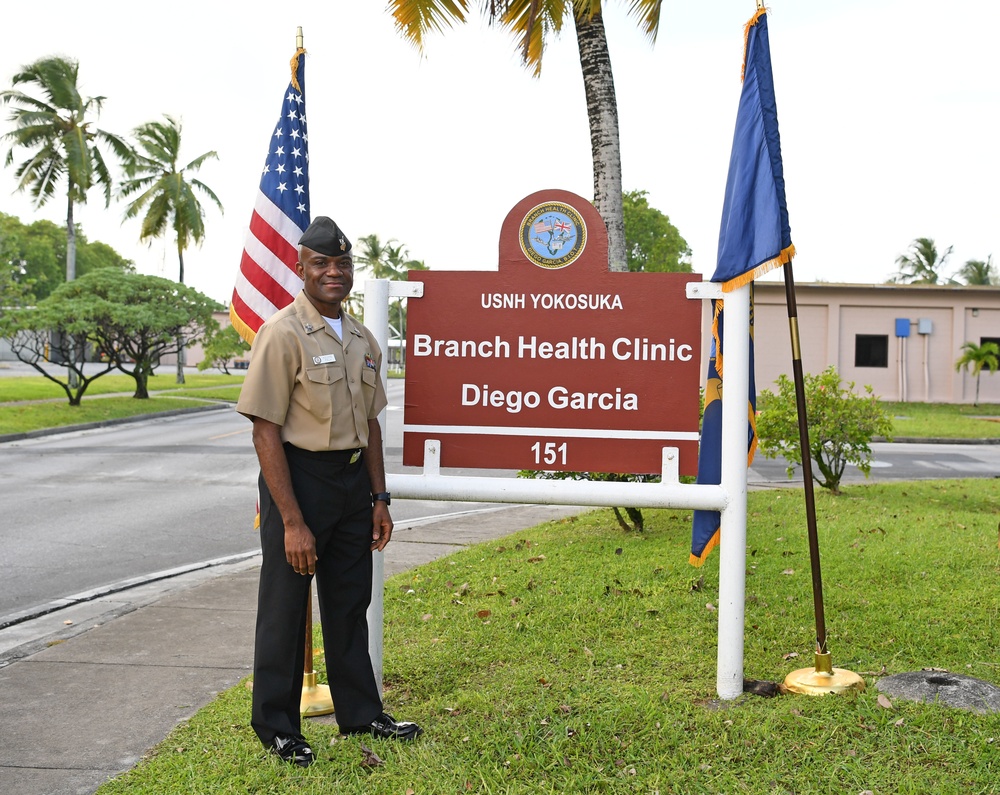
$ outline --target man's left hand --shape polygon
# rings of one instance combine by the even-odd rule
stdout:
[[[373,509],[373,517],[372,540],[371,549],[374,551],[382,551],[386,546],[389,543],[394,525],[389,512],[388,506],[383,501],[375,501]]]

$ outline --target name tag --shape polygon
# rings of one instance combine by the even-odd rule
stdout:
[[[314,364],[318,365],[321,364],[332,363],[336,361],[335,354],[324,354],[326,355],[314,356],[312,360]]]

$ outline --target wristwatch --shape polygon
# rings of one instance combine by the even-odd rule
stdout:
[[[389,492],[380,492],[378,493],[374,493],[372,496],[373,501],[383,501],[388,507],[391,503],[391,496]]]

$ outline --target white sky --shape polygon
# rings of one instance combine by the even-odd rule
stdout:
[[[500,225],[512,206],[537,189],[560,188],[593,198],[589,132],[574,33],[570,25],[550,48],[538,80],[520,66],[513,41],[479,21],[431,38],[424,59],[396,34],[383,0],[302,1],[287,19],[282,3],[178,0],[149,12],[122,0],[43,0],[5,4],[0,83],[5,88],[18,67],[54,53],[79,59],[82,92],[107,98],[99,126],[120,133],[167,113],[183,118],[184,162],[212,148],[220,154],[198,174],[222,198],[226,215],[208,207],[206,243],[186,253],[186,282],[223,303],[230,298],[264,157],[288,79],[297,25],[304,28],[313,215],[332,215],[353,240],[372,232],[404,242],[412,255],[435,269],[495,269]],[[894,260],[918,236],[934,237],[940,249],[955,245],[949,272],[968,260],[1000,254],[1000,201],[997,194],[1000,73],[994,53],[1000,6],[978,0],[933,3],[928,0],[773,0],[769,28],[797,281],[881,282],[895,270]],[[693,250],[695,271],[711,275],[739,90],[743,24],[754,13],[754,0],[665,1],[659,41],[651,48],[626,13],[623,0],[606,0],[605,18],[618,99],[625,189],[646,189],[652,205],[669,215]],[[177,278],[173,240],[138,245],[138,221],[121,225],[123,205],[105,209],[98,191],[76,215],[89,239],[106,241],[148,273]],[[63,222],[66,202],[58,198],[35,212],[27,195],[16,195],[12,167],[0,170],[0,210],[28,221],[38,217]],[[0,107],[0,132],[11,129]]]

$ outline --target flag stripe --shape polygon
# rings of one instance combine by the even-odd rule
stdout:
[[[241,272],[238,276],[235,291],[239,296],[244,306],[251,310],[262,322],[276,312],[279,307],[262,293],[254,283],[253,283]]]

